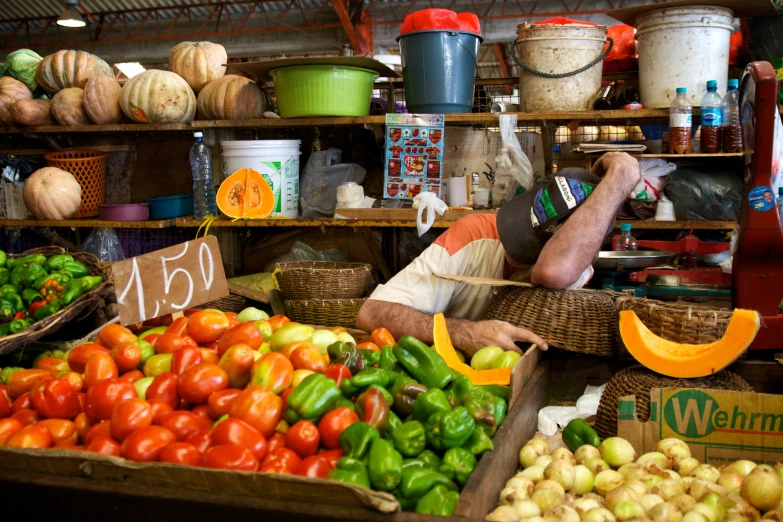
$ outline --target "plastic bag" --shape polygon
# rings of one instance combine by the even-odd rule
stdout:
[[[572,420],[579,418],[586,419],[596,415],[602,394],[606,387],[606,383],[600,387],[596,387],[588,385],[583,394],[578,400],[575,407],[555,406],[545,407],[538,412],[538,431],[548,436],[552,436],[556,434],[559,427],[563,428]]]
[[[115,262],[125,260],[125,256],[118,236],[116,232],[113,228],[94,228],[82,245],[80,251],[85,252],[92,253],[103,262]]]
[[[366,170],[357,164],[339,164],[342,152],[334,147],[324,151],[317,151],[312,153],[306,165],[300,181],[300,204],[303,218],[315,218],[333,215],[336,205],[336,195],[337,187],[347,182],[352,182],[360,184],[364,181]]]
[[[317,251],[305,243],[297,241],[292,245],[289,258],[289,261],[322,261],[343,262],[348,261],[348,254],[347,250],[341,249],[332,249],[321,251]]]
[[[728,221],[736,221],[741,204],[743,189],[743,179],[734,172],[721,171],[705,172],[689,169],[677,169],[667,177],[664,186],[664,191],[668,199],[674,203],[677,220],[688,220],[695,218],[705,220]]]
[[[432,8],[427,9],[423,9],[407,15],[401,27],[400,36],[414,31],[431,30],[451,30],[462,31],[481,34],[480,23],[478,17],[472,13],[457,13],[448,9]]]
[[[624,24],[618,24],[608,28],[607,32],[607,36],[613,39],[613,47],[609,54],[603,61],[603,72],[619,72],[630,71],[636,63],[636,50],[635,31],[634,27]],[[608,41],[604,48],[608,48]]]
[[[36,164],[26,159],[16,157],[6,154],[0,154],[0,174],[2,177],[2,181],[18,182],[26,179],[38,168]]]
[[[676,170],[676,164],[668,162],[662,159],[643,159],[639,161],[642,177],[640,181],[631,193],[630,198],[641,201],[657,201],[660,196],[660,191],[664,182],[663,177]]]
[[[435,212],[442,216],[448,208],[448,205],[444,202],[434,193],[425,191],[414,197],[413,204],[413,208],[418,208],[417,219],[417,229],[419,237],[430,230],[436,219]],[[422,216],[425,210],[427,211],[427,217],[426,222],[422,223]]]
[[[499,122],[501,138],[501,149],[499,154],[495,159],[496,164],[495,173],[495,180],[492,191],[493,203],[497,206],[501,206],[503,202],[508,201],[516,195],[516,187],[520,186],[529,191],[534,182],[533,168],[529,160],[522,150],[518,139],[515,133],[516,129],[517,118],[515,114],[504,114],[499,114]]]

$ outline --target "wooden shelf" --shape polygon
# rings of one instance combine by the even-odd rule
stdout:
[[[632,229],[645,230],[690,230],[692,223],[694,230],[733,230],[736,223],[733,221],[708,221],[698,220],[694,222],[688,221],[666,221],[644,220],[618,220],[614,228],[619,229],[621,223],[628,223],[632,225]]]
[[[743,151],[738,153],[717,153],[711,154],[703,153],[681,154],[647,154],[645,153],[641,154],[641,158],[671,158],[676,159],[699,158],[743,157],[745,154]]]
[[[175,219],[147,221],[107,221],[96,219],[45,220],[27,219],[22,220],[6,219],[0,219],[0,226],[7,227],[43,228],[54,227],[93,228],[112,228],[135,229],[161,229],[171,227],[175,225]]]

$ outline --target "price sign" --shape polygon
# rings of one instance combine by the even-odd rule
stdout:
[[[216,236],[202,238],[116,263],[113,267],[113,271],[121,324],[125,325],[134,324],[167,314],[177,312],[228,296],[229,293]]]

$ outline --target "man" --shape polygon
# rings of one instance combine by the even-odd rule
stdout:
[[[493,287],[463,284],[438,278],[434,273],[490,278],[514,278],[552,289],[582,287],[594,273],[591,264],[607,235],[612,229],[615,217],[623,202],[642,178],[637,160],[625,153],[607,153],[593,165],[593,174],[583,169],[564,169],[543,187],[537,187],[504,204],[497,214],[477,214],[461,219],[445,232],[413,262],[384,285],[380,285],[362,307],[357,317],[357,327],[367,331],[384,326],[396,337],[407,334],[432,344],[433,314],[444,313],[454,344],[471,354],[485,346],[498,346],[507,350],[521,351],[514,342],[532,343],[546,351],[547,343],[533,332],[498,320],[477,321],[493,294]]]

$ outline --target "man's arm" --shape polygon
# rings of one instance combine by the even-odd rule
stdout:
[[[504,349],[523,353],[513,342],[518,341],[536,344],[542,350],[549,348],[544,340],[528,330],[516,327],[506,322],[494,320],[476,322],[459,319],[447,319],[447,326],[454,345],[464,350],[471,355],[485,346],[498,346]],[[359,311],[356,321],[357,327],[368,332],[380,327],[385,327],[396,339],[406,334],[410,335],[428,344],[433,344],[433,316],[416,310],[408,306],[386,301],[367,300]]]

